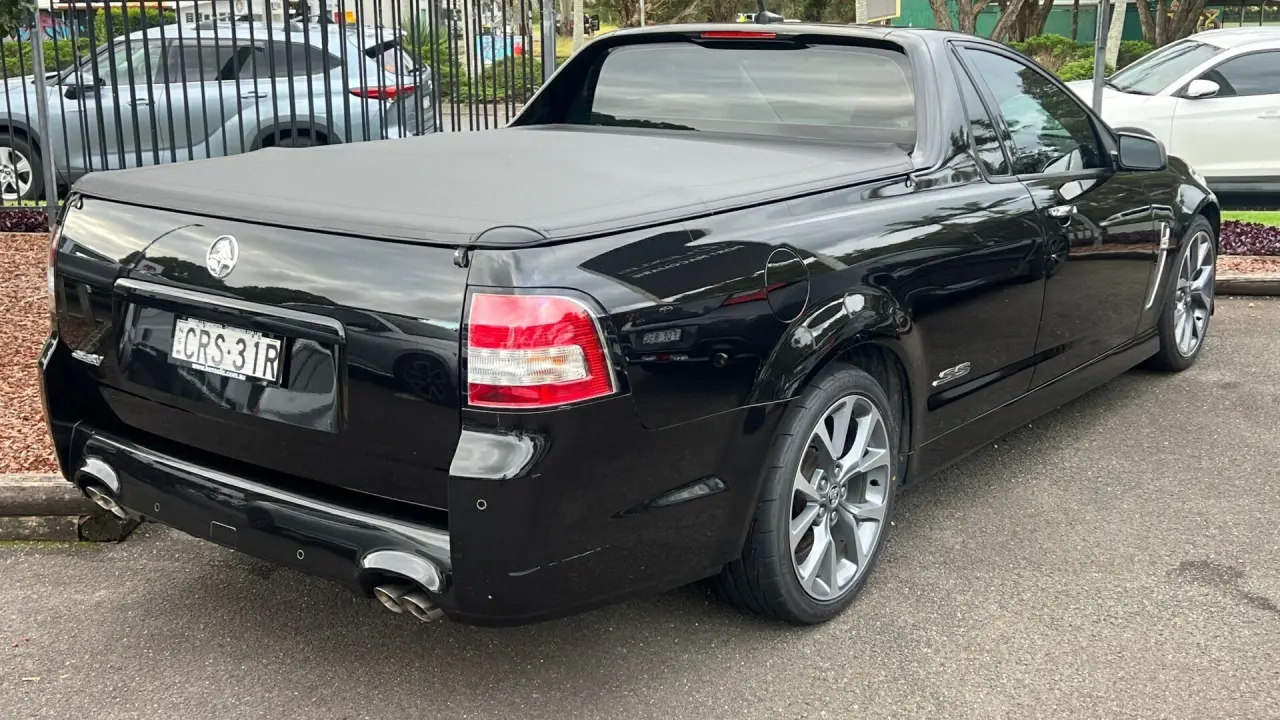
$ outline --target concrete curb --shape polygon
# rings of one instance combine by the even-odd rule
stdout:
[[[1280,296],[1280,275],[1245,274],[1229,273],[1215,276],[1215,294],[1220,295],[1261,296]]]
[[[89,500],[73,485],[57,475],[33,474],[0,474],[0,540],[23,540],[117,542],[127,537],[138,524],[136,520],[122,520],[100,508]]]

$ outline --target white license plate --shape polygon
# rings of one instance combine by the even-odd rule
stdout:
[[[257,379],[278,385],[283,361],[282,341],[257,332],[235,328],[192,318],[180,317],[176,319],[169,361],[190,366],[207,372],[238,379]]]
[[[682,329],[670,329],[666,330],[646,332],[642,337],[641,344],[658,344],[678,341],[681,337],[682,333]]]

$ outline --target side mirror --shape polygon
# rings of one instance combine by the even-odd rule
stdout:
[[[1184,94],[1187,99],[1198,99],[1216,96],[1220,90],[1220,85],[1214,81],[1202,79],[1197,79],[1190,82]]]
[[[1157,138],[1144,134],[1125,131],[1118,131],[1118,143],[1117,160],[1121,169],[1136,171],[1158,171],[1167,168],[1168,158],[1166,148]]]
[[[72,99],[94,95],[106,84],[104,79],[81,72],[75,72],[66,78],[64,96],[68,99]]]

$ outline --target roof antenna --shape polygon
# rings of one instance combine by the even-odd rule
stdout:
[[[778,22],[782,22],[785,18],[781,15],[769,12],[766,8],[764,0],[757,0],[758,11],[755,15],[754,21],[758,24],[766,24]]]

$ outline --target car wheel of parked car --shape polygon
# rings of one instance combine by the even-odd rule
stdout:
[[[43,188],[42,167],[37,154],[24,137],[13,135],[0,137],[0,196],[5,201],[34,200],[40,196]]]
[[[1160,349],[1146,364],[1153,369],[1175,372],[1188,368],[1195,362],[1203,346],[1213,312],[1216,257],[1217,246],[1212,225],[1203,217],[1197,217],[1190,228],[1190,239],[1184,245],[1172,270],[1171,285],[1158,322]]]
[[[716,579],[717,590],[725,599],[750,611],[798,624],[819,624],[837,615],[852,601],[867,578],[888,532],[899,462],[899,424],[882,384],[862,369],[837,362],[822,372],[788,411],[774,441],[760,499],[742,556],[727,566]]]
[[[321,143],[315,143],[309,136],[287,136],[276,141],[275,146],[283,148],[308,148]]]

